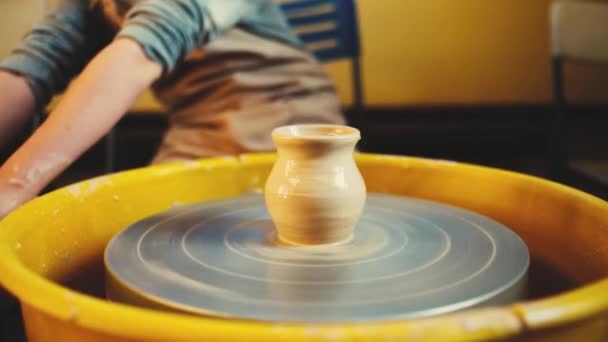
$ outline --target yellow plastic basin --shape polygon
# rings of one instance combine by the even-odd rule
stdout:
[[[0,283],[21,302],[29,341],[118,341],[319,340],[464,340],[608,340],[608,203],[573,189],[530,176],[493,169],[444,161],[376,155],[358,155],[357,160],[369,191],[390,193],[429,199],[463,207],[491,217],[514,229],[527,242],[532,254],[530,273],[531,298],[511,306],[470,310],[435,318],[386,323],[360,324],[270,324],[233,320],[224,320],[151,310],[109,302],[103,298],[103,250],[112,236],[135,221],[177,205],[243,194],[250,191],[260,191],[274,161],[274,154],[263,154],[157,166],[101,177],[66,187],[40,197],[15,211],[0,223]]]

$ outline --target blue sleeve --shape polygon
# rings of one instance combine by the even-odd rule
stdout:
[[[237,24],[245,16],[255,14],[263,1],[253,0],[146,0],[138,3],[130,10],[122,29],[116,37],[129,37],[139,43],[149,57],[162,65],[165,72],[171,71],[179,60],[183,59],[196,48],[212,40]]]
[[[23,76],[27,79],[35,97],[38,110],[45,106],[56,93],[63,91],[72,78],[80,72],[92,54],[91,47],[85,38],[85,25],[88,8],[88,0],[62,0],[56,10],[44,18],[42,22],[34,27],[23,39],[21,43],[9,56],[0,63],[0,68]]]

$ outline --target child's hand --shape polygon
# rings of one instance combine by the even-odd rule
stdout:
[[[1,220],[10,213],[21,205],[24,201],[19,197],[21,197],[18,191],[10,190],[6,190],[2,189],[4,190],[0,190],[0,220]]]
[[[16,199],[13,198],[9,195],[0,195],[0,220],[2,219],[15,209],[18,205]]]
[[[162,67],[149,59],[137,43],[129,39],[118,39],[112,43],[93,59],[68,90],[62,100],[37,131],[0,168],[0,218],[5,216],[18,206],[32,199],[51,181],[62,172],[85,151],[106,134],[109,130],[124,114],[141,93],[155,80],[161,75]]]
[[[0,171],[0,221],[14,210],[37,195],[30,188],[28,185],[27,173],[21,173],[19,168],[13,168],[11,174],[7,173],[7,168],[3,167]]]

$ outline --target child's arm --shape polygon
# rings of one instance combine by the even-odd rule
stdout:
[[[243,14],[258,7],[255,0],[158,0],[141,2],[133,8],[122,31],[118,34],[118,38],[98,54],[68,90],[63,100],[40,128],[0,169],[0,218],[37,195],[50,182],[107,132],[128,109],[138,95],[164,72],[169,72],[179,60],[187,56],[191,51],[209,41],[237,23]]]
[[[88,0],[59,0],[54,10],[50,13],[26,35],[19,46],[6,58],[0,62],[0,148],[14,135],[36,110],[41,112],[54,94],[63,90],[74,76],[79,73],[87,62],[99,49],[99,44],[94,40],[87,40],[88,26],[87,28]],[[25,151],[16,153],[0,170],[0,218],[30,197],[40,179],[39,173],[44,170],[44,160],[53,156],[47,156],[45,148],[32,153],[29,146]],[[33,168],[29,168],[28,164],[36,163]]]
[[[96,56],[69,88],[64,98],[41,127],[35,133],[0,169],[0,218],[18,206],[34,197],[56,176],[106,133],[135,100],[139,94],[149,86],[161,73],[162,69],[159,64],[148,59],[138,44],[128,39],[119,39],[109,45]]]

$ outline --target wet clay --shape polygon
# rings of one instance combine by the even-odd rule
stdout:
[[[336,125],[297,125],[277,128],[273,132],[272,137],[277,149],[277,158],[265,187],[265,195],[266,205],[277,230],[279,239],[284,243],[301,245],[343,243],[352,238],[354,228],[361,215],[366,197],[366,186],[353,158],[356,143],[360,140],[360,132],[354,128]]]

